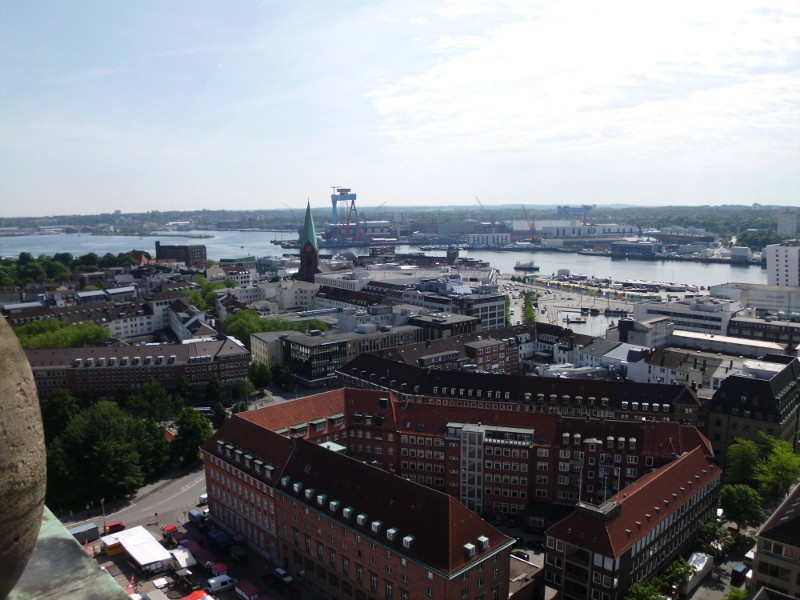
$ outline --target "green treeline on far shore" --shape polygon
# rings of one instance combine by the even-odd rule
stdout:
[[[32,283],[60,282],[68,280],[73,274],[91,272],[116,267],[132,266],[139,264],[141,257],[152,258],[148,252],[134,249],[128,252],[117,254],[107,253],[101,257],[94,253],[89,253],[76,258],[70,253],[58,253],[52,256],[44,255],[35,258],[29,252],[23,252],[15,259],[4,258],[0,260],[0,286],[8,287],[21,286]]]

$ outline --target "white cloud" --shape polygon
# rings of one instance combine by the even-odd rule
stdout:
[[[529,3],[464,1],[447,2],[432,12],[442,17],[440,35],[428,46],[433,61],[418,73],[374,87],[367,95],[382,119],[382,130],[398,153],[459,156],[526,155],[576,154],[595,160],[633,160],[650,159],[674,153],[754,152],[778,126],[797,129],[798,76],[786,72],[798,65],[800,21],[797,14],[763,10],[760,4],[745,2],[723,3],[555,2],[528,10]],[[464,35],[453,34],[453,24],[464,21]]]

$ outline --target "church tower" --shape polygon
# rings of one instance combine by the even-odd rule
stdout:
[[[294,279],[313,283],[315,274],[320,272],[319,265],[319,249],[317,237],[309,202],[307,207],[303,229],[300,239],[300,264],[299,271],[292,277]]]

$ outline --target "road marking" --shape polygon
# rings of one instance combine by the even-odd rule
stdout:
[[[204,481],[204,476],[198,478],[192,482],[188,484],[183,486],[180,491],[173,495],[169,497],[165,498],[161,500],[160,504],[164,502],[175,498],[187,491],[201,481]]]

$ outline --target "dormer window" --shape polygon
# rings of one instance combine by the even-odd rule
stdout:
[[[466,543],[463,547],[464,547],[465,555],[466,558],[471,558],[475,556],[476,552],[476,547],[474,544],[470,543]]]
[[[365,514],[359,514],[357,517],[357,524],[362,526],[366,523],[367,515]]]
[[[386,532],[386,536],[389,541],[394,541],[396,537],[398,532],[398,528],[389,528]]]
[[[381,521],[373,521],[371,524],[371,529],[373,533],[380,533],[382,526],[383,525]]]
[[[414,536],[405,536],[403,539],[403,547],[409,550],[412,546],[414,541]]]

